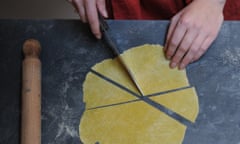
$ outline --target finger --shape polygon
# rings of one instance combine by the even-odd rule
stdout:
[[[86,0],[85,6],[86,8],[87,18],[91,28],[92,33],[96,36],[96,38],[100,39],[101,38],[101,34],[99,26],[98,14],[96,1],[94,0]]]
[[[192,29],[194,30],[191,30],[187,31],[180,44],[177,50],[176,49],[176,53],[173,55],[170,65],[171,68],[175,68],[178,64],[179,65],[184,56],[184,54],[185,56],[191,46],[194,40],[195,39],[196,39],[198,32],[199,31]]]
[[[72,3],[78,13],[80,17],[80,20],[85,23],[87,22],[85,9],[84,6],[83,0],[72,0]]]
[[[104,0],[98,0],[97,3],[97,7],[99,11],[101,14],[102,15],[106,18],[108,17],[108,15],[106,7],[106,1]]]
[[[179,17],[177,14],[171,21],[168,31],[166,40],[164,49],[163,49],[166,53],[167,48],[169,44],[170,38],[171,37],[176,26],[178,21]]]
[[[184,69],[187,65],[193,61],[194,56],[195,56],[200,52],[200,48],[204,41],[206,37],[206,35],[204,34],[199,34],[191,45],[188,51],[184,57],[179,65],[179,69]]]
[[[178,70],[181,70],[185,68],[190,62],[192,62],[195,52],[196,54],[197,49],[195,48],[193,49],[189,49],[185,56],[184,57],[181,63],[180,63],[178,68],[180,69]]]
[[[169,43],[167,48],[166,55],[167,59],[171,59],[174,54],[176,51],[184,36],[187,30],[186,26],[184,25],[180,22],[178,22],[175,29],[172,34],[172,35],[169,40]]]
[[[199,59],[207,50],[210,46],[213,41],[214,40],[210,37],[207,37],[204,41],[199,50],[197,54],[194,56],[193,61],[195,61]]]

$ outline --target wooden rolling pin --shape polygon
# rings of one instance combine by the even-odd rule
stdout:
[[[21,144],[41,144],[41,63],[39,59],[39,57],[41,49],[40,43],[36,40],[32,39],[29,39],[24,42],[23,47],[24,59],[22,65],[23,63],[22,72],[22,103],[21,136]]]

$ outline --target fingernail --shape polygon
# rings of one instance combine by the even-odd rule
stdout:
[[[97,39],[101,39],[101,35],[99,34],[97,34],[96,37]]]
[[[169,61],[171,58],[171,56],[167,55],[166,57]]]
[[[170,65],[171,68],[174,68],[178,65],[176,63],[172,62]]]
[[[108,15],[107,11],[104,11],[103,14],[106,19],[108,16]]]
[[[180,64],[179,69],[182,70],[185,68],[185,64],[181,63],[183,64]]]

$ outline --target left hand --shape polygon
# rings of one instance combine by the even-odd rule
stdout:
[[[168,31],[165,48],[164,49],[166,57],[171,60],[170,65],[171,69],[172,68],[178,67],[179,69],[183,69],[190,63],[199,59],[205,52],[211,44],[216,38],[223,22],[223,8],[226,0],[192,0],[194,1],[178,13],[171,19],[171,23]]]

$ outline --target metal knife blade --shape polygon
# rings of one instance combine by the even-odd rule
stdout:
[[[126,71],[130,79],[133,83],[140,94],[141,96],[145,96],[144,95],[134,76],[130,69],[128,67],[124,59],[121,57],[119,49],[112,39],[110,35],[109,35],[107,31],[108,31],[109,27],[107,23],[101,14],[99,14],[100,29],[101,29],[102,34],[102,38],[105,42],[111,49],[113,52],[118,58],[123,67]]]

